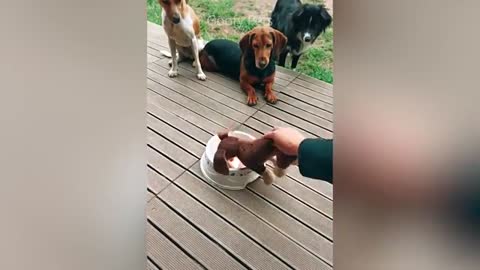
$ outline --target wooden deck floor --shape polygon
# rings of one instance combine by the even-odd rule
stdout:
[[[218,74],[207,73],[207,81],[198,81],[190,64],[180,64],[179,77],[171,79],[167,75],[168,59],[162,57],[158,50],[168,49],[166,36],[160,26],[149,23],[147,51],[148,65],[147,71],[148,179],[147,231],[146,236],[148,263],[147,269],[179,269],[332,269],[332,237],[332,187],[329,183],[305,178],[300,175],[297,167],[290,168],[288,176],[267,187],[261,180],[252,183],[244,191],[230,191],[218,189],[203,180],[199,167],[199,161],[207,141],[217,131],[232,127],[258,136],[276,126],[294,126],[309,137],[331,138],[333,129],[333,97],[331,85],[282,68],[278,68],[275,88],[280,101],[275,105],[266,104],[259,94],[259,105],[252,107],[246,105],[246,97],[239,87],[239,83]]]

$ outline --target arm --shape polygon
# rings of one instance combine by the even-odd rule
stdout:
[[[298,150],[298,163],[299,169],[301,174],[306,177],[324,180],[333,183],[333,140],[315,139],[304,139],[300,144]]]

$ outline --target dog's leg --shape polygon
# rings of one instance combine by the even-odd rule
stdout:
[[[177,57],[176,48],[176,44],[175,40],[171,39],[169,39],[169,46],[171,51],[172,59],[172,63],[171,68],[168,73],[168,76],[171,77],[176,77],[178,74],[178,68]]]
[[[266,82],[265,85],[265,92],[264,96],[268,103],[275,104],[277,101],[278,100],[272,88],[273,86],[273,81],[269,82]]]
[[[300,55],[292,55],[292,59],[291,68],[294,69],[296,68],[298,61],[299,61]]]
[[[242,90],[244,90],[247,94],[247,103],[249,106],[253,106],[257,104],[257,99],[256,95],[255,90],[249,83],[243,80],[240,81],[240,86]]]
[[[278,65],[284,67],[285,67],[286,58],[288,54],[288,51],[284,51],[284,52],[280,54],[279,61]]]
[[[195,66],[197,70],[197,77],[198,79],[203,81],[206,80],[206,76],[203,71],[199,60],[199,49],[198,42],[196,37],[195,36],[192,40],[192,48],[194,57],[195,65]]]

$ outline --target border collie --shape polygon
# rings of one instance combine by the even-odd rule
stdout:
[[[271,15],[271,26],[284,34],[288,39],[287,47],[280,55],[278,64],[281,66],[285,66],[285,61],[288,53],[292,53],[292,59],[291,68],[295,69],[300,57],[315,41],[318,37],[332,22],[332,18],[323,5],[303,4],[298,0],[278,0]]]

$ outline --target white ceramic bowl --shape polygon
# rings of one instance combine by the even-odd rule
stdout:
[[[201,170],[205,178],[212,183],[217,186],[224,189],[235,190],[239,190],[244,189],[246,185],[254,181],[259,178],[259,175],[253,171],[245,167],[241,168],[230,168],[228,176],[216,172],[213,167],[213,159],[216,151],[220,142],[219,136],[213,136],[208,142],[204,153],[201,158],[200,164]],[[228,135],[246,139],[255,139],[254,137],[246,133],[239,131],[232,131]]]

